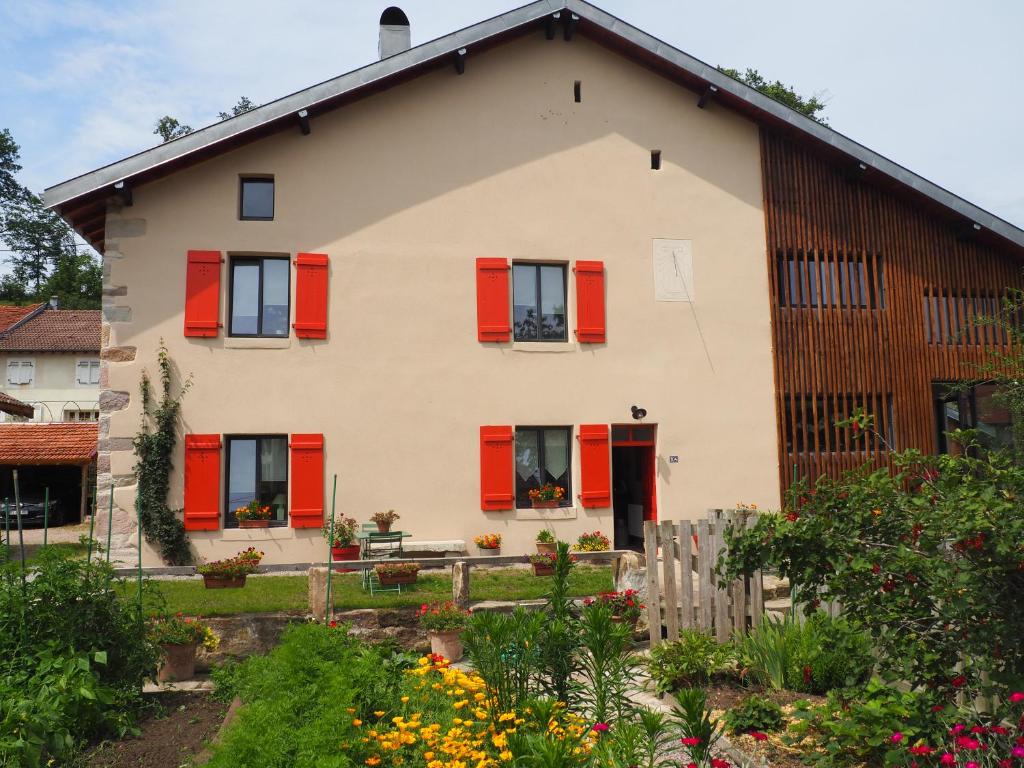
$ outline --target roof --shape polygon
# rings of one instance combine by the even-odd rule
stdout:
[[[537,0],[529,4],[284,97],[247,112],[56,185],[44,192],[44,203],[58,211],[89,243],[102,250],[105,233],[105,200],[116,193],[115,183],[128,193],[133,185],[144,183],[211,156],[285,128],[293,129],[328,110],[433,68],[452,65],[464,55],[471,61],[474,54],[513,36],[545,29],[549,37],[560,31],[568,39],[575,33],[584,34],[637,60],[700,94],[713,94],[714,100],[745,114],[760,123],[780,128],[807,140],[849,164],[850,172],[917,197],[953,219],[956,225],[1024,249],[1024,231],[787,106],[583,0]]]
[[[65,423],[10,423],[0,424],[0,464],[13,465],[48,464],[64,464],[79,465],[88,463],[97,455],[98,423],[70,422]]]
[[[42,303],[32,305],[22,306],[0,305],[0,332],[2,332],[21,320],[34,311],[38,311],[43,306]]]
[[[0,391],[0,411],[8,414],[30,418],[34,415],[34,410],[33,406],[22,402]]]
[[[0,352],[99,352],[101,333],[101,310],[64,310],[47,308],[25,318],[0,333]]]

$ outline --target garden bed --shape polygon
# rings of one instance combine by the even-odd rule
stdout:
[[[86,768],[178,768],[191,762],[217,733],[223,721],[228,705],[204,693],[173,692],[147,695],[153,711],[139,725],[141,735],[101,744],[84,756],[83,763]]]

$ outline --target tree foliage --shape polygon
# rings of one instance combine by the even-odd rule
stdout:
[[[169,115],[165,115],[157,120],[153,133],[160,136],[164,143],[187,135],[195,131],[192,127]],[[248,97],[242,95],[237,103],[230,108],[230,112],[220,111],[217,117],[222,121],[240,115],[257,108],[257,104],[253,103]]]
[[[823,124],[828,122],[817,114],[826,108],[825,102],[821,101],[816,94],[808,98],[802,97],[791,87],[778,80],[769,81],[765,78],[755,69],[748,68],[742,73],[735,69],[718,67],[719,71],[757,90],[763,94]]]

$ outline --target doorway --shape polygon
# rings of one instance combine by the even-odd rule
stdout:
[[[614,544],[616,549],[643,550],[643,521],[657,519],[656,496],[655,425],[612,425],[612,465]]]

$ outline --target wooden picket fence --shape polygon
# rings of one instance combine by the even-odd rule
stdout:
[[[756,523],[757,514],[744,510],[710,510],[707,519],[695,521],[645,521],[644,526],[647,590],[647,608],[650,626],[650,642],[652,647],[662,642],[660,627],[664,626],[668,642],[678,639],[680,629],[695,628],[713,633],[720,643],[727,642],[733,634],[745,632],[748,627],[760,624],[764,611],[763,579],[760,571],[735,581],[723,588],[719,586],[715,568],[720,556],[726,550],[724,534],[730,524],[751,527]],[[661,556],[660,569],[658,561],[659,549]]]

